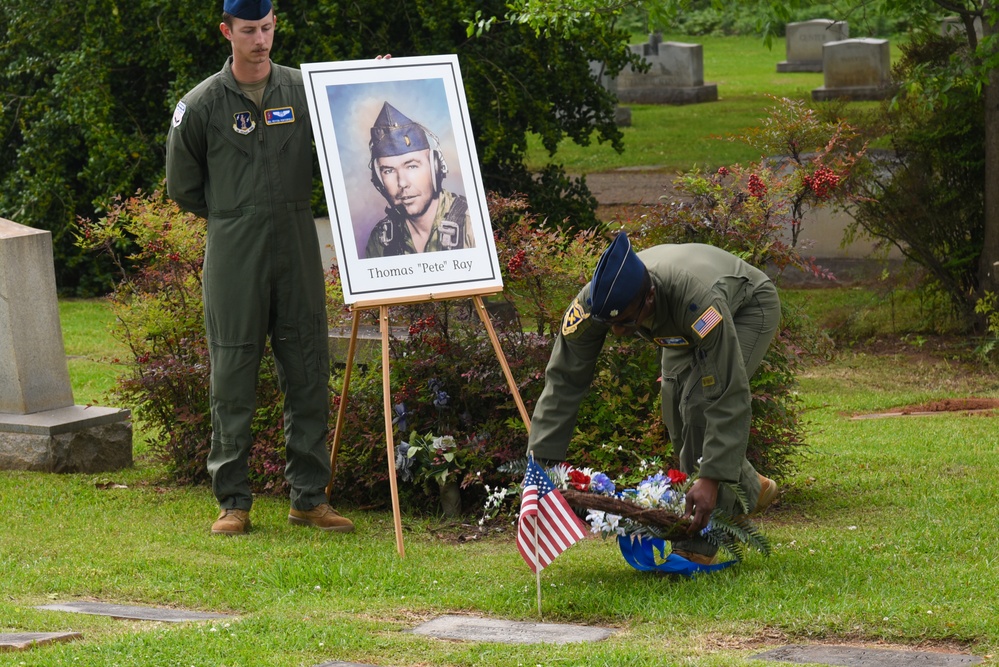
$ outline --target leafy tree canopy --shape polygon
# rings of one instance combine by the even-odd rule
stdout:
[[[110,285],[110,269],[75,247],[76,219],[103,214],[114,197],[156,188],[164,173],[164,140],[172,110],[181,95],[220,67],[231,49],[218,30],[222,3],[185,0],[165,4],[156,0],[90,0],[63,4],[50,0],[6,0],[0,4],[0,204],[0,216],[53,232],[58,282],[61,288],[83,294],[102,292]],[[557,165],[535,178],[523,164],[529,133],[536,133],[550,152],[566,137],[584,145],[595,139],[622,150],[622,135],[613,122],[614,98],[590,75],[589,62],[599,61],[613,74],[631,62],[625,35],[608,22],[580,23],[571,35],[542,34],[521,21],[496,21],[488,31],[475,30],[476,16],[505,14],[503,0],[406,0],[389,4],[370,0],[342,3],[331,0],[280,0],[275,4],[279,23],[273,60],[284,64],[370,58],[383,53],[404,56],[456,53],[459,57],[485,185],[500,194],[522,193],[531,197],[536,212],[558,223],[567,217],[574,226],[596,225],[591,198],[583,183],[571,181]]]

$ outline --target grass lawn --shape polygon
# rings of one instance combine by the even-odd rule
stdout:
[[[632,125],[623,129],[625,151],[619,155],[607,144],[580,146],[564,140],[553,160],[564,164],[568,173],[583,174],[623,168],[645,167],[670,173],[688,170],[696,166],[713,170],[719,166],[756,160],[762,157],[744,143],[723,140],[757,125],[774,101],[767,95],[810,100],[812,90],[824,84],[822,73],[777,73],[776,64],[785,59],[784,39],[775,39],[772,49],[767,49],[759,38],[750,36],[726,37],[664,35],[663,40],[702,44],[704,56],[704,82],[718,84],[719,101],[681,106],[655,105],[632,105]],[[532,136],[526,162],[535,170],[550,161],[538,138]],[[872,102],[856,102],[845,106],[849,118],[878,105]],[[894,40],[892,44],[892,62],[900,57]]]
[[[854,420],[852,416],[945,397],[999,397],[999,376],[958,360],[960,353],[928,354],[930,346],[903,346],[878,356],[846,347],[831,361],[810,366],[801,379],[801,396],[806,408],[808,449],[793,477],[782,481],[782,499],[760,522],[775,546],[770,559],[754,554],[736,568],[688,581],[638,573],[625,564],[613,543],[593,538],[571,548],[543,572],[544,621],[610,626],[617,632],[607,641],[579,646],[519,646],[434,640],[407,633],[415,624],[440,614],[468,614],[537,622],[534,579],[518,554],[509,528],[477,536],[473,518],[466,527],[413,516],[404,517],[406,559],[396,556],[391,513],[342,507],[358,526],[352,535],[325,535],[286,524],[286,499],[258,497],[253,512],[255,530],[246,538],[218,539],[207,533],[216,508],[208,488],[176,488],[163,481],[163,469],[141,457],[133,470],[97,475],[59,475],[0,471],[0,632],[80,631],[83,640],[0,655],[0,665],[308,666],[336,660],[376,665],[682,665],[713,666],[751,664],[752,655],[776,646],[819,641],[965,650],[984,657],[999,652],[999,573],[990,535],[999,521],[993,486],[999,475],[996,417],[991,413]],[[172,606],[235,614],[227,622],[156,624],[35,610],[35,605],[94,599],[117,603]],[[104,305],[75,301],[62,304],[67,347],[73,355],[103,336]],[[840,296],[821,289],[786,294],[818,310]],[[857,291],[854,303],[879,300]],[[71,367],[74,384],[87,374]],[[74,385],[78,396],[93,390]],[[477,538],[456,542],[457,533]]]

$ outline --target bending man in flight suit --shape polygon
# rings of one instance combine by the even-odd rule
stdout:
[[[207,466],[221,511],[211,530],[213,534],[238,535],[250,530],[249,513],[253,500],[247,476],[258,369],[269,336],[283,393],[287,461],[285,475],[291,487],[289,522],[348,533],[354,525],[330,507],[324,491],[331,475],[327,445],[330,367],[324,274],[318,238],[310,205],[313,163],[311,126],[301,71],[272,63],[269,57],[276,23],[270,0],[225,0],[220,28],[233,50],[222,70],[199,84],[177,103],[167,141],[167,183],[169,196],[182,208],[207,219],[207,240],[203,270],[204,309],[211,364],[212,442]]]
[[[777,484],[756,472],[746,457],[752,412],[749,378],[756,371],[780,325],[780,305],[777,292],[766,274],[724,250],[704,244],[659,245],[635,254],[625,233],[620,233],[600,258],[591,282],[582,289],[566,312],[546,370],[546,383],[533,414],[528,449],[537,459],[564,461],[580,404],[593,379],[597,358],[609,330],[616,335],[635,335],[658,347],[661,353],[662,415],[675,446],[680,446],[680,466],[685,473],[699,475],[686,495],[686,517],[691,518],[690,538],[674,544],[674,553],[700,564],[712,564],[717,548],[697,534],[706,526],[716,506],[737,514],[740,507],[736,495],[721,482],[740,486],[755,514],[766,508],[777,496]]]

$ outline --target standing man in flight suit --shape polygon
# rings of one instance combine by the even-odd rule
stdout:
[[[330,365],[324,275],[318,238],[310,205],[313,163],[311,126],[301,71],[272,63],[270,56],[276,23],[271,0],[225,0],[220,30],[233,49],[222,70],[195,87],[176,106],[167,141],[167,184],[169,196],[183,209],[207,219],[207,239],[203,271],[204,310],[211,365],[212,442],[207,464],[221,512],[211,528],[212,534],[239,535],[249,531],[252,496],[247,475],[257,376],[266,341],[269,337],[283,393],[286,443],[286,477],[291,487],[289,522],[337,532],[352,532],[353,524],[330,507],[324,491],[331,475],[327,445]]]
[[[600,258],[591,282],[582,289],[566,312],[546,370],[546,383],[532,418],[528,450],[540,459],[563,462],[576,423],[578,408],[593,379],[597,358],[609,330],[616,335],[635,335],[660,348],[661,358],[663,418],[675,446],[680,445],[680,466],[685,473],[699,475],[686,495],[686,518],[691,518],[690,539],[675,542],[673,552],[698,564],[712,564],[718,548],[699,535],[716,507],[739,514],[739,498],[721,482],[739,486],[756,514],[766,509],[777,496],[777,484],[757,473],[746,458],[752,413],[749,379],[757,369],[779,327],[781,311],[777,291],[765,273],[720,248],[701,244],[659,245],[635,254],[625,233],[620,233]]]

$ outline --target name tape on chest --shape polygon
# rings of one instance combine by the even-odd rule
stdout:
[[[264,111],[264,121],[266,125],[275,125],[293,123],[295,122],[295,116],[293,107],[288,106],[279,108],[268,109]]]
[[[702,339],[706,337],[708,333],[721,323],[723,318],[719,312],[715,307],[711,306],[695,321],[691,327],[696,334]]]

